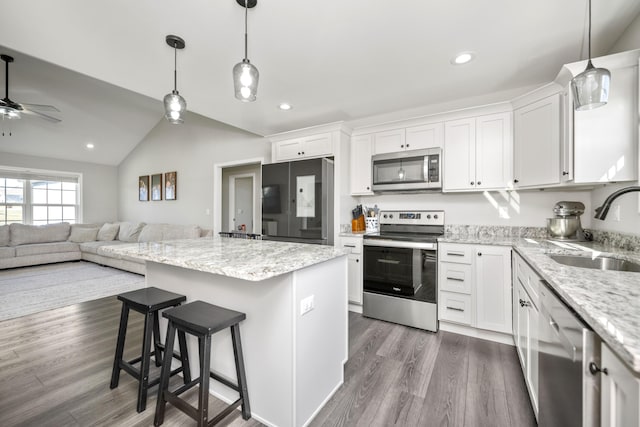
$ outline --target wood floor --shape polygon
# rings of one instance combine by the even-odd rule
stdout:
[[[312,422],[312,426],[445,426],[531,426],[535,422],[514,348],[445,332],[435,334],[371,319],[349,313],[350,358],[345,368],[345,383]],[[135,411],[136,381],[123,371],[118,389],[109,390],[110,375],[121,306],[115,296],[0,322],[0,426],[152,426],[156,387],[151,390],[146,412],[139,414]],[[142,328],[142,315],[131,313],[124,356],[131,359],[139,353]],[[165,426],[195,425],[188,417],[168,405]],[[254,420],[244,421],[238,412],[227,417],[222,425],[247,427],[261,425]],[[223,404],[211,396],[210,413],[216,413]],[[188,392],[192,405],[197,403],[196,391]]]

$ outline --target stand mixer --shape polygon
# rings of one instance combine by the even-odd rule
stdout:
[[[584,232],[581,226],[580,217],[585,211],[584,203],[572,201],[561,201],[556,203],[553,209],[555,217],[547,219],[547,228],[551,238],[559,240],[579,241],[583,241],[587,240]]]

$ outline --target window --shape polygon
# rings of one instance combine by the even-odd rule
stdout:
[[[57,173],[52,172],[38,173],[31,171],[8,170],[0,169],[0,225],[8,224],[12,222],[39,225],[63,222],[75,223],[81,221],[80,190],[80,174]]]

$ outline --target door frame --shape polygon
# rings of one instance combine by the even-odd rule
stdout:
[[[229,175],[229,222],[231,223],[235,214],[235,181],[239,178],[252,178],[252,231],[247,230],[247,233],[255,233],[256,226],[258,219],[256,216],[256,205],[255,201],[258,189],[257,184],[256,173],[243,173],[237,174]],[[236,231],[236,224],[234,223],[233,231]]]
[[[222,224],[222,173],[223,169],[233,167],[259,164],[261,167],[265,162],[265,158],[263,157],[246,159],[214,164],[213,201],[213,235],[216,237],[221,230]],[[261,222],[254,225],[254,229],[261,229]],[[254,185],[258,181],[254,180]]]

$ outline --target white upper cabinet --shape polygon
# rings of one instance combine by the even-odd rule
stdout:
[[[433,148],[441,148],[444,143],[444,123],[435,123],[426,125],[411,127],[406,129],[406,141],[405,148],[411,150]]]
[[[486,190],[507,188],[510,184],[512,173],[512,149],[511,112],[506,112],[445,122],[444,161],[444,176],[443,191],[452,191]]]
[[[333,156],[333,142],[331,133],[323,133],[321,134],[274,142],[272,146],[272,154],[273,162],[277,162],[295,160],[318,157],[329,156]]]
[[[374,142],[373,143],[373,154],[381,154],[401,151],[406,150],[405,133],[405,129],[398,129],[382,132],[378,132],[373,135]]]
[[[350,147],[350,189],[352,195],[372,195],[372,162],[371,164],[373,136],[371,134],[352,137]]]
[[[555,94],[514,110],[514,184],[518,187],[560,184],[560,158],[561,150],[560,143],[561,139],[560,122],[560,94]]]

